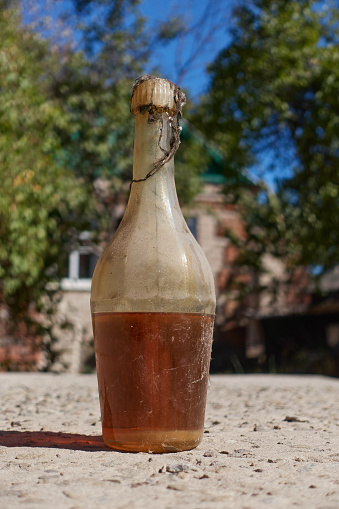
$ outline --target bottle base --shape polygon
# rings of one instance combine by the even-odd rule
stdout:
[[[192,449],[198,446],[202,438],[203,430],[152,430],[128,429],[115,429],[103,428],[103,440],[107,446],[115,450],[129,452],[138,452],[161,453],[178,452]]]

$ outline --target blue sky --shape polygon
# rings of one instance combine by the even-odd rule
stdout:
[[[151,33],[154,26],[167,20],[172,16],[179,16],[185,28],[197,26],[195,30],[185,36],[182,41],[175,41],[162,48],[154,48],[154,54],[146,70],[151,71],[153,66],[158,67],[163,77],[168,78],[187,90],[192,98],[196,99],[199,94],[204,92],[208,85],[208,78],[206,67],[228,43],[230,39],[228,31],[231,12],[236,0],[183,0],[179,3],[175,0],[170,0],[164,3],[156,0],[143,0],[140,5],[141,12],[147,19],[147,25]],[[178,69],[186,63],[185,74],[181,77]]]
[[[156,71],[158,75],[171,80],[184,89],[189,98],[195,101],[207,90],[209,82],[207,67],[216,57],[220,51],[230,43],[230,37],[231,13],[238,0],[180,0],[169,0],[163,3],[158,0],[141,0],[139,8],[146,21],[146,28],[151,38],[155,31],[154,28],[176,16],[180,19],[187,33],[180,40],[176,39],[164,46],[155,45],[152,51],[151,59],[143,71],[149,73]],[[57,15],[63,12],[71,12],[73,8],[72,0],[22,0],[23,6],[30,5],[31,19],[37,19],[45,14],[50,15],[50,35],[59,36],[59,28],[56,23]],[[251,178],[255,180],[255,175],[263,177],[269,185],[273,187],[273,175],[266,171],[271,158],[266,154],[251,172]],[[24,18],[28,22],[27,14],[24,10]],[[46,5],[47,11],[43,12]]]
[[[217,55],[230,41],[229,33],[230,19],[232,8],[238,0],[168,0],[164,2],[157,0],[140,0],[139,9],[146,20],[146,27],[151,39],[157,27],[175,16],[179,19],[187,33],[180,39],[169,43],[165,46],[153,45],[150,62],[146,65],[145,72],[152,72],[155,68],[161,76],[169,79],[185,89],[189,96],[196,100],[200,94],[206,90],[208,85],[207,65],[214,60]],[[33,26],[43,19],[48,36],[58,38],[63,26],[58,24],[58,16],[62,13],[71,13],[73,9],[73,0],[21,0],[25,23],[33,22]],[[74,32],[72,36],[74,41]]]

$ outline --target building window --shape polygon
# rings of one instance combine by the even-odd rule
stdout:
[[[327,325],[326,330],[326,335],[327,345],[331,348],[338,348],[339,344],[339,323],[331,323]]]
[[[69,255],[67,276],[62,281],[62,289],[67,290],[90,291],[91,285],[91,280],[97,262],[99,258],[97,253],[93,252],[93,248],[86,246],[82,246],[73,251]]]
[[[192,234],[195,238],[197,241],[197,217],[190,217],[186,219],[186,222]]]
[[[96,264],[98,260],[98,258],[95,254],[91,253],[79,253],[79,279],[81,279],[92,278]]]

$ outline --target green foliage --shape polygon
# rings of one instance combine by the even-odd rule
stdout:
[[[60,141],[55,133],[54,127],[55,121],[62,122],[63,113],[55,102],[48,97],[47,90],[51,82],[45,68],[51,58],[47,45],[39,40],[37,36],[19,27],[20,19],[16,10],[0,10],[0,31],[2,35],[0,43],[0,76],[1,84],[0,107],[0,173],[2,182],[0,200],[0,279],[0,292],[12,307],[13,311],[26,309],[30,302],[35,299],[51,277],[60,252],[63,235],[66,228],[67,218],[71,211],[80,210],[84,197],[80,181],[57,162],[53,155],[60,147]]]
[[[209,159],[206,148],[203,144],[199,144],[193,137],[188,139],[183,139],[175,156],[175,178],[178,197],[181,205],[191,205],[196,195],[201,191],[202,183],[200,176],[203,171],[208,167]]]
[[[110,222],[110,207],[95,193],[94,182],[98,177],[110,178],[115,189],[120,189],[132,162],[133,119],[129,111],[131,80],[126,76],[121,54],[112,73],[103,50],[94,57],[72,49],[68,44],[51,45],[49,40],[22,25],[18,9],[10,8],[2,1],[0,5],[0,78],[1,84],[0,107],[0,172],[2,183],[0,198],[0,304],[5,303],[10,314],[6,332],[22,337],[36,349],[46,348],[47,360],[52,361],[53,352],[51,348],[53,322],[50,318],[57,298],[56,292],[68,246],[77,237],[76,232],[85,228],[97,217],[102,229],[107,229]],[[140,69],[140,64],[132,64],[133,70]],[[117,37],[117,47],[121,42],[121,32]],[[40,34],[47,35],[42,28]]]
[[[63,113],[62,122],[55,123],[55,131],[60,143],[60,149],[56,155],[60,163],[68,167],[78,177],[83,178],[88,189],[89,194],[93,193],[93,183],[99,177],[109,179],[115,178],[126,179],[130,174],[132,162],[133,127],[133,118],[129,111],[130,95],[132,80],[124,79],[106,86],[109,74],[98,74],[91,64],[84,57],[81,53],[68,52],[59,56],[63,58],[63,66],[54,73],[51,93]]]
[[[163,43],[167,43],[177,38],[180,34],[184,32],[185,28],[182,18],[179,16],[174,16],[167,21],[160,24],[159,31],[159,40]]]
[[[338,262],[339,238],[339,139],[338,135],[339,115],[339,66],[338,27],[339,11],[337,7],[329,8],[312,0],[255,0],[250,3],[242,3],[234,12],[233,40],[210,67],[211,83],[209,95],[203,100],[201,129],[205,129],[225,151],[231,163],[241,168],[246,165],[263,163],[263,155],[271,158],[270,170],[277,176],[278,191],[275,198],[267,192],[258,194],[261,200],[248,209],[245,219],[250,222],[257,220],[256,228],[260,228],[263,245],[279,246],[290,257],[302,264],[319,265],[325,270],[332,267]],[[244,205],[239,192],[239,205]]]
[[[77,15],[75,19],[77,29],[79,30],[78,37],[80,36],[81,44],[86,53],[96,64],[98,71],[109,72],[111,80],[115,82],[121,79],[134,77],[136,68],[146,59],[149,49],[147,43],[147,35],[144,30],[144,19],[138,10],[139,0],[72,0]]]
[[[112,206],[115,195],[124,188],[124,183],[131,179],[134,129],[134,118],[130,113],[130,95],[134,77],[140,75],[147,51],[142,19],[136,10],[138,2],[130,0],[111,2],[103,0],[74,1],[75,10],[70,19],[63,21],[65,25],[75,22],[83,51],[73,50],[74,46],[60,37],[58,44],[51,45],[46,36],[47,28],[42,22],[39,26],[41,36],[22,24],[18,10],[11,8],[3,0],[0,4],[0,73],[1,85],[0,108],[0,173],[2,180],[0,203],[1,222],[0,227],[0,293],[13,312],[24,312],[32,302],[39,304],[45,295],[46,283],[59,280],[62,261],[75,228],[80,230],[96,222],[98,236],[110,227]],[[198,151],[193,158],[184,149],[178,163],[178,176],[182,202],[190,201],[198,188]],[[98,178],[110,180],[111,184],[111,200],[97,192],[94,184]],[[189,165],[189,172],[183,168],[184,163]]]

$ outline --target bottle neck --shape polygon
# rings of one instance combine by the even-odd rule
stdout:
[[[170,150],[171,131],[170,118],[167,113],[159,113],[157,112],[153,115],[147,112],[143,113],[137,113],[136,117],[133,168],[133,180],[137,181],[145,178],[154,168],[156,164],[164,158],[165,153]],[[174,170],[173,160],[164,165],[153,175],[150,178],[156,177],[156,173],[160,172],[165,168]]]
[[[158,210],[161,209],[168,215],[173,207],[180,211],[175,185],[174,174],[174,158],[163,165],[152,175],[148,177],[147,176],[154,168],[154,166],[165,154],[170,148],[171,132],[170,117],[165,113],[150,115],[147,111],[145,114],[137,113],[136,118],[133,169],[133,181],[130,194],[129,205],[133,203],[143,203],[147,208],[151,207],[151,203],[155,203]]]

